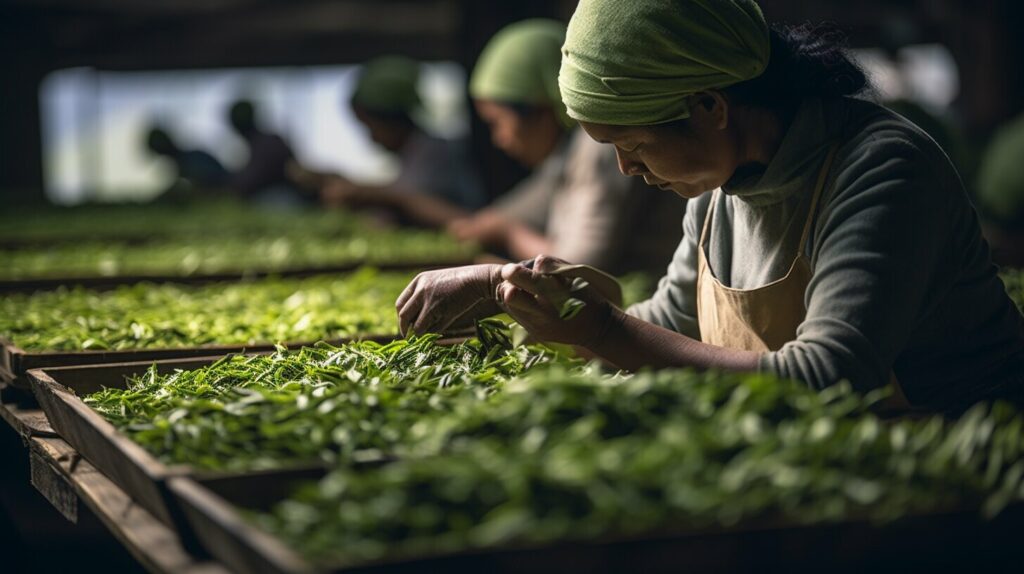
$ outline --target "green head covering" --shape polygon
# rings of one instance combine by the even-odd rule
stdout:
[[[420,73],[419,64],[408,58],[397,56],[384,56],[372,60],[363,66],[351,99],[352,104],[370,111],[389,114],[410,113],[420,106],[421,102],[417,87]]]
[[[978,185],[978,201],[984,212],[1004,224],[1015,226],[1024,226],[1024,114],[1014,120],[999,131],[986,151],[981,164]]]
[[[767,66],[770,53],[769,29],[758,6],[753,0],[581,0],[569,24],[559,78],[562,99],[573,119],[594,123],[614,125],[652,125],[690,117],[685,97],[700,91],[723,88],[759,76]]]
[[[530,19],[511,24],[500,31],[489,41],[480,56],[472,74],[469,87],[472,98],[513,104],[553,106],[559,119],[567,126],[573,123],[567,116],[559,94],[558,79],[562,44],[565,39],[565,25],[559,21],[544,19]]]

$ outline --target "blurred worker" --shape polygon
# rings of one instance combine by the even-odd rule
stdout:
[[[986,150],[982,160],[977,186],[977,203],[982,214],[990,224],[986,229],[986,234],[1000,263],[1015,266],[1024,266],[1024,116],[1022,114],[999,130]]]
[[[535,19],[514,23],[501,31],[487,44],[472,73],[470,91],[477,112],[489,127],[494,144],[533,172],[489,209],[451,223],[448,230],[461,239],[478,241],[519,260],[548,252],[575,262],[594,265],[617,274],[641,269],[661,274],[681,236],[681,219],[686,206],[670,193],[659,191],[619,172],[613,147],[593,142],[567,115],[559,94],[557,80],[561,46],[565,37],[565,24],[553,20]]]
[[[356,117],[366,129],[372,141],[387,151],[397,155],[400,163],[399,175],[394,182],[382,186],[358,185],[338,176],[325,187],[322,198],[329,204],[391,206],[416,223],[439,226],[449,219],[480,208],[486,203],[486,196],[461,142],[447,140],[427,134],[413,118],[422,105],[418,87],[420,68],[417,62],[400,56],[386,56],[372,60],[362,67],[349,103]]]
[[[228,184],[242,196],[263,203],[278,205],[296,205],[315,199],[315,190],[305,189],[289,175],[289,167],[297,165],[292,149],[281,136],[263,130],[259,125],[255,106],[252,102],[241,99],[230,106],[228,117],[231,126],[245,141],[249,149],[249,157],[245,166],[230,177]]]
[[[147,148],[156,155],[167,158],[173,163],[176,170],[175,182],[171,187],[172,191],[177,190],[183,179],[187,186],[206,189],[212,189],[224,186],[229,178],[229,173],[220,162],[208,152],[196,149],[182,149],[162,127],[154,126],[147,132],[146,141]]]

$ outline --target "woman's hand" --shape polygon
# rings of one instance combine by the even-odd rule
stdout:
[[[501,268],[502,283],[497,287],[498,304],[537,340],[563,343],[587,347],[601,338],[611,319],[614,305],[598,293],[592,286],[572,292],[572,279],[548,274],[566,262],[558,259],[542,255],[535,258],[532,270],[518,263],[508,264]],[[578,299],[585,304],[573,317],[563,317],[563,304],[571,297]]]
[[[495,289],[501,281],[501,266],[496,264],[484,264],[427,271],[418,274],[402,293],[396,301],[401,333],[405,335],[410,331],[417,334],[439,333],[471,326],[478,319],[499,313],[500,309],[495,300]]]
[[[338,175],[322,172],[317,172],[304,167],[295,160],[291,158],[285,165],[285,175],[292,183],[301,188],[314,191],[323,188],[330,180],[342,177]]]
[[[329,208],[338,208],[346,206],[349,202],[351,193],[354,187],[349,181],[339,176],[330,178],[324,183],[320,190],[320,200],[322,205]]]
[[[349,207],[358,207],[378,205],[386,205],[391,203],[391,197],[387,192],[357,185],[340,177],[333,177],[321,188],[320,195],[321,203],[328,208]]]

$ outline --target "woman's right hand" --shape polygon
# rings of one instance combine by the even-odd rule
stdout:
[[[401,333],[438,333],[472,326],[476,320],[499,313],[500,309],[495,299],[495,289],[501,281],[501,266],[496,264],[482,264],[428,271],[418,274],[402,293],[396,301]]]
[[[320,201],[323,206],[329,208],[340,208],[352,203],[355,186],[345,179],[339,176],[335,176],[329,178],[320,189]]]

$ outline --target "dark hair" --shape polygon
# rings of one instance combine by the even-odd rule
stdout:
[[[170,135],[166,130],[159,126],[153,126],[148,132],[146,138],[146,142],[149,149],[158,154],[165,155],[171,155],[177,151],[177,147]]]
[[[770,43],[771,55],[765,71],[756,78],[728,87],[723,90],[734,102],[777,110],[792,110],[802,100],[811,96],[826,99],[858,94],[871,88],[864,72],[850,57],[846,51],[846,36],[834,26],[805,24],[800,26],[773,26],[770,32]]]
[[[551,106],[543,104],[524,103],[504,101],[505,100],[495,100],[492,102],[509,109],[517,115],[524,118],[534,115],[551,108]]]
[[[386,111],[374,109],[358,103],[351,101],[350,106],[356,114],[363,114],[384,123],[401,125],[405,127],[417,128],[418,125],[409,112],[403,111]]]

